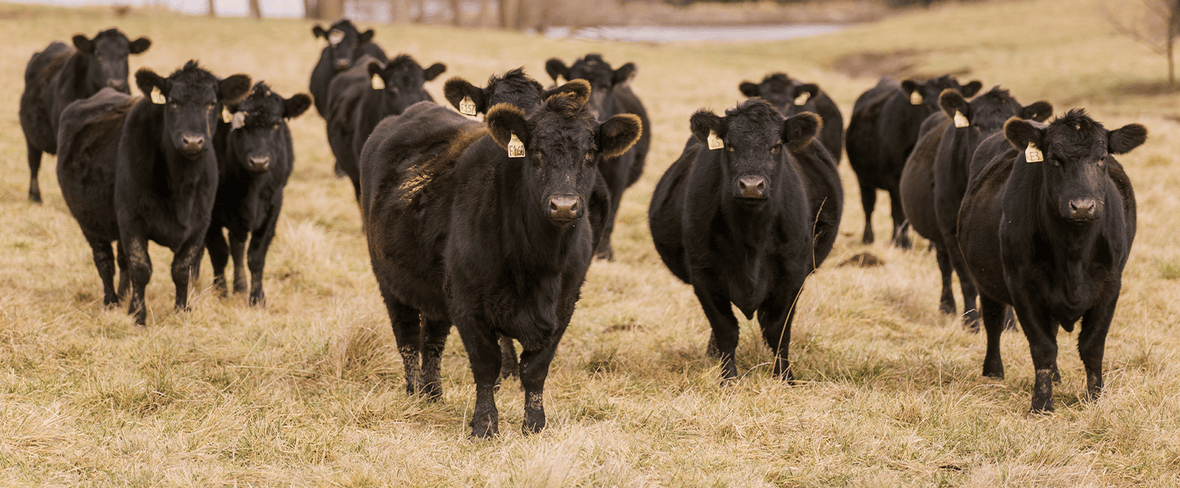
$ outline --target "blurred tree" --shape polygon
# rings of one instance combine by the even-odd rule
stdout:
[[[208,0],[208,15],[211,17],[216,17],[216,13],[214,4],[214,0]]]
[[[1100,0],[1099,4],[1109,22],[1122,34],[1146,46],[1155,52],[1166,57],[1168,65],[1168,80],[1170,85],[1175,85],[1174,43],[1180,32],[1180,0]]]
[[[259,0],[248,0],[249,12],[249,16],[254,19],[261,19],[261,14],[260,9]]]

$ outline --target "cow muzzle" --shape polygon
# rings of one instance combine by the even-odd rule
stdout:
[[[126,80],[112,79],[108,79],[106,82],[106,86],[121,92],[129,93],[128,85]]]
[[[335,59],[334,66],[337,71],[341,71],[345,70],[349,68],[351,64],[350,60],[346,59]]]
[[[577,196],[562,195],[550,197],[548,202],[549,218],[555,223],[564,225],[575,220],[579,217],[581,210]]]
[[[256,173],[268,172],[270,160],[269,156],[252,156],[248,158],[250,171]]]
[[[180,148],[183,153],[191,157],[200,154],[204,148],[205,138],[202,136],[186,135],[182,137],[182,147]]]
[[[766,182],[764,177],[758,176],[742,176],[738,182],[739,198],[757,200],[765,199]]]
[[[1067,217],[1071,222],[1078,223],[1083,223],[1092,221],[1098,218],[1099,214],[1099,208],[1097,200],[1093,198],[1078,198],[1069,200],[1069,209]]]

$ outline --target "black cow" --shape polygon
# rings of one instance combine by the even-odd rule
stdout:
[[[328,139],[338,167],[352,181],[358,202],[360,198],[360,185],[357,161],[365,142],[376,125],[386,116],[399,114],[411,105],[420,101],[434,101],[424,87],[424,82],[433,80],[446,70],[446,66],[438,62],[424,70],[410,55],[401,54],[386,64],[375,59],[362,57],[357,64],[331,81],[329,94]]]
[[[286,120],[301,115],[313,102],[307,94],[298,94],[286,99],[275,93],[264,82],[259,82],[248,97],[236,104],[228,104],[225,114],[233,113],[228,124],[224,119],[219,123],[214,142],[219,168],[217,191],[210,224],[205,240],[213,269],[214,284],[224,296],[228,291],[225,272],[228,257],[232,257],[234,263],[233,284],[235,293],[245,292],[247,288],[243,259],[246,254],[246,243],[249,238],[248,265],[251,276],[248,304],[259,305],[265,301],[262,279],[266,256],[283,202],[283,190],[293,168],[294,154],[291,136]],[[228,230],[228,244],[223,230]]]
[[[57,163],[57,176],[66,205],[80,226],[83,234],[91,248],[95,264],[104,289],[103,305],[115,305],[126,293],[129,283],[126,252],[121,245],[118,253],[119,284],[116,292],[114,277],[116,259],[110,242],[119,240],[118,221],[114,206],[115,166],[119,137],[125,118],[138,99],[108,87],[101,90],[92,97],[78,100],[65,108],[57,137],[60,142]]]
[[[494,105],[486,115],[486,127],[445,108],[423,102],[382,123],[364,149],[362,214],[372,263],[407,371],[407,391],[441,395],[438,364],[450,322],[456,325],[468,355],[476,385],[476,402],[471,421],[473,437],[498,434],[498,414],[493,397],[502,364],[497,335],[508,336],[522,343],[521,381],[525,394],[524,433],[538,432],[545,427],[542,392],[550,363],[572,314],[593,253],[586,209],[599,158],[620,156],[637,140],[642,126],[634,115],[618,115],[599,124],[586,106],[588,85],[578,91],[553,95],[529,113],[507,104]]]
[[[598,114],[600,121],[614,115],[628,113],[637,115],[642,123],[642,133],[639,140],[630,151],[617,158],[600,163],[599,168],[610,192],[610,206],[602,237],[595,249],[596,257],[609,260],[613,259],[613,252],[610,242],[616,216],[623,192],[641,177],[650,146],[651,130],[650,120],[642,103],[632,90],[629,81],[636,76],[637,68],[633,63],[627,63],[615,70],[598,54],[588,54],[568,67],[558,58],[551,58],[546,63],[546,71],[556,82],[561,78],[568,80],[583,79],[590,83],[591,91],[589,106],[592,111]]]
[[[812,143],[823,123],[814,113],[803,113],[786,119],[767,102],[753,97],[726,111],[725,118],[701,109],[690,118],[694,139],[662,177],[655,189],[649,210],[649,220],[654,244],[666,266],[681,280],[692,285],[712,328],[709,351],[721,359],[723,377],[728,381],[737,377],[734,357],[739,328],[730,303],[736,305],[749,320],[757,312],[764,339],[775,355],[773,373],[789,380],[792,376],[787,356],[794,303],[812,266],[813,217],[808,207],[808,189],[795,161],[797,152],[832,158],[821,145]]]
[[[1012,145],[972,172],[960,212],[958,242],[980,292],[980,311],[988,337],[983,375],[1001,379],[1005,375],[999,350],[1004,304],[1012,305],[1028,340],[1035,372],[1031,411],[1053,411],[1052,383],[1061,381],[1057,366],[1057,333],[1059,325],[1069,333],[1081,318],[1078,348],[1086,372],[1088,401],[1098,398],[1102,388],[1102,363],[1105,341],[1121,288],[1121,277],[1136,231],[1136,204],[1131,182],[1113,155],[1127,153],[1146,141],[1147,130],[1135,123],[1110,132],[1081,110],[1072,110],[1047,125],[1014,118],[1005,123],[1002,136]]]
[[[820,116],[823,122],[823,128],[818,138],[838,163],[843,150],[843,120],[841,112],[833,100],[816,84],[806,83],[790,78],[783,72],[766,75],[760,83],[744,81],[738,86],[741,93],[748,97],[760,97],[769,102],[785,116],[789,117],[802,112],[813,112]]]
[[[73,37],[73,47],[61,42],[53,42],[43,51],[34,54],[25,70],[25,87],[20,99],[19,118],[26,141],[30,175],[29,201],[40,203],[41,199],[38,176],[43,152],[54,155],[58,152],[58,135],[60,114],[73,101],[92,96],[104,87],[109,87],[126,94],[130,93],[127,82],[129,55],[142,53],[150,47],[151,41],[145,37],[131,41],[116,28],[100,32],[91,40],[80,34]]]
[[[905,165],[900,183],[903,210],[910,224],[918,234],[929,239],[934,248],[942,279],[940,310],[948,315],[957,311],[951,285],[953,271],[958,274],[964,303],[964,325],[973,330],[978,327],[978,313],[975,307],[977,292],[963,261],[955,238],[958,212],[967,181],[970,162],[976,148],[983,139],[999,131],[1009,118],[1018,117],[1042,121],[1052,114],[1052,106],[1048,102],[1040,101],[1024,107],[1004,89],[996,87],[968,102],[958,90],[945,89],[939,97],[941,111],[933,113],[923,124],[924,131]]]
[[[324,39],[329,43],[323,49],[319,60],[313,69],[309,84],[309,89],[312,95],[317,112],[326,119],[328,115],[328,94],[330,83],[335,76],[352,67],[354,61],[364,55],[368,55],[384,63],[388,61],[386,54],[376,43],[372,42],[375,32],[371,29],[361,33],[349,19],[343,19],[330,26],[327,30],[318,24],[311,29],[315,37]]]
[[[864,232],[862,242],[868,244],[874,241],[871,219],[877,196],[876,189],[883,189],[890,195],[893,224],[892,242],[895,246],[910,248],[910,240],[906,231],[906,221],[899,190],[901,174],[907,159],[918,139],[920,126],[929,115],[939,110],[938,98],[943,89],[955,89],[967,97],[973,97],[983,86],[978,80],[962,85],[950,75],[926,81],[908,79],[900,83],[889,77],[883,77],[876,86],[856,99],[846,135],[846,148],[850,164],[857,176],[865,218]]]
[[[132,288],[129,311],[140,326],[146,323],[144,289],[151,276],[152,268],[147,246],[149,239],[171,249],[174,254],[171,270],[176,290],[175,307],[186,310],[189,279],[202,254],[218,183],[218,163],[212,140],[224,104],[237,101],[250,90],[250,78],[245,75],[235,75],[222,80],[190,61],[165,79],[147,68],[136,72],[136,83],[148,97],[142,99],[131,108],[119,139],[115,170],[114,206],[117,214],[121,247],[127,256]]]

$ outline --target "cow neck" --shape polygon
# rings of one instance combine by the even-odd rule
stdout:
[[[946,169],[956,193],[961,196],[966,190],[970,163],[973,155],[980,142],[985,138],[977,128],[971,127],[966,128],[961,131],[950,124],[947,130],[952,130],[952,150],[951,157]]]
[[[72,99],[87,98],[91,96],[99,90],[89,84],[87,74],[89,66],[88,56],[79,51],[75,50],[69,57],[66,62],[67,65],[63,71],[69,78],[66,84],[70,89]]]

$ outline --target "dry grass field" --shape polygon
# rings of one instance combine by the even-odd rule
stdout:
[[[1090,2],[1071,0],[966,2],[897,16],[818,38],[743,44],[627,44],[556,40],[499,31],[376,25],[377,40],[389,53],[410,52],[422,63],[445,62],[449,70],[428,88],[441,101],[442,80],[458,74],[476,82],[521,65],[540,80],[545,59],[601,52],[612,62],[634,61],[641,70],[633,85],[653,115],[653,148],[644,178],[624,196],[615,239],[616,261],[594,263],[547,383],[548,430],[527,438],[520,431],[523,395],[512,379],[498,393],[502,435],[486,442],[467,439],[475,389],[458,335],[452,333],[443,362],[444,402],[406,397],[401,363],[372,274],[349,183],[334,176],[322,120],[312,111],[293,121],[297,161],[265,277],[269,305],[252,309],[241,294],[220,299],[212,289],[208,262],[190,300],[192,312],[174,313],[168,250],[153,245],[154,278],[147,288],[148,326],[135,327],[124,306],[106,310],[88,247],[62,201],[51,156],[41,169],[44,205],[27,203],[28,168],[17,113],[26,60],[50,42],[116,25],[132,36],[151,36],[152,49],[130,62],[166,75],[193,57],[222,77],[244,71],[286,96],[304,90],[321,47],[306,21],[223,19],[140,12],[118,20],[107,10],[69,10],[0,4],[0,335],[0,486],[1180,486],[1180,209],[1178,94],[1162,88],[1165,60],[1113,32]],[[1033,371],[1024,335],[1008,332],[1002,341],[1008,376],[1000,382],[980,376],[985,340],[937,311],[938,271],[923,239],[910,251],[860,243],[859,193],[846,161],[840,164],[846,192],[843,226],[831,258],[810,279],[799,300],[790,353],[798,383],[791,387],[770,375],[770,356],[753,323],[743,321],[736,384],[719,386],[717,362],[704,355],[709,327],[689,287],[677,281],[661,264],[647,231],[646,210],[653,187],[688,137],[688,115],[702,106],[721,111],[741,100],[737,85],[777,70],[818,83],[834,96],[848,118],[853,100],[884,72],[921,75],[946,72],[1008,88],[1024,103],[1048,99],[1059,112],[1083,106],[1110,128],[1137,121],[1150,128],[1149,143],[1121,159],[1137,189],[1140,226],[1106,349],[1104,395],[1094,404],[1083,403],[1084,373],[1076,352],[1076,334],[1059,334],[1062,383],[1056,390],[1056,414],[1027,416]],[[837,267],[836,263],[865,250],[885,260],[880,268]],[[873,220],[880,236],[889,224],[885,197]]]

